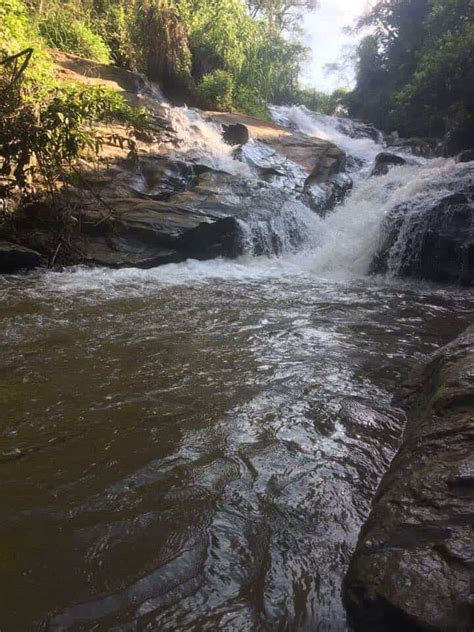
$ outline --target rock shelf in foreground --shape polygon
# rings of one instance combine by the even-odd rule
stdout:
[[[402,447],[381,483],[368,521],[363,529],[345,581],[344,596],[349,615],[357,632],[414,630],[468,632],[474,629],[474,460],[474,325],[457,339],[434,354],[415,370],[402,392],[402,405],[407,409],[407,423]]]

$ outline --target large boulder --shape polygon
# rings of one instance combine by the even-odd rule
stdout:
[[[473,539],[474,513],[474,467],[473,462],[474,416],[474,326],[454,342],[440,350],[417,368],[404,388],[400,403],[407,411],[407,423],[402,446],[379,487],[369,519],[363,529],[344,583],[344,598],[354,630],[363,632],[436,631],[471,632],[474,628],[474,602],[472,588],[474,562]]]
[[[391,167],[396,166],[404,166],[408,161],[404,158],[395,154],[387,152],[380,152],[376,157],[374,166],[371,175],[374,176],[380,176],[388,174]]]
[[[250,138],[250,134],[248,128],[244,125],[240,123],[229,125],[223,125],[223,138],[226,143],[233,146],[246,144]]]
[[[385,237],[382,247],[372,263],[371,272],[376,274],[389,272],[398,276],[420,278],[433,281],[472,285],[474,281],[474,189],[467,179],[461,190],[439,199],[434,198],[431,204],[414,211],[410,202],[394,208],[387,218],[385,224]]]
[[[45,262],[41,254],[29,248],[3,240],[0,240],[0,274],[11,273],[15,273],[19,271],[31,269],[44,265]]]

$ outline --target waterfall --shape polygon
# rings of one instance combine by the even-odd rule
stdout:
[[[456,164],[453,159],[424,159],[407,152],[393,152],[405,158],[407,165],[393,167],[385,176],[370,176],[376,156],[384,149],[382,134],[373,128],[350,120],[313,113],[304,107],[274,107],[270,109],[275,121],[296,131],[332,141],[344,150],[348,157],[348,165],[354,180],[354,188],[351,194],[320,223],[318,238],[310,255],[305,258],[305,264],[316,275],[328,278],[341,278],[362,277],[369,274],[375,258],[392,232],[393,239],[386,257],[386,272],[390,277],[398,276],[407,263],[416,258],[425,235],[429,229],[432,209],[448,196],[472,188],[474,180],[473,165]]]
[[[307,206],[319,195],[324,198],[324,187],[314,187],[309,197],[304,185],[307,174],[301,167],[265,144],[252,139],[240,149],[224,143],[221,126],[206,119],[200,112],[185,108],[168,108],[168,117],[178,139],[172,156],[226,175],[212,190],[213,194],[233,208],[242,233],[242,252],[248,256],[298,256],[303,267],[315,275],[327,278],[350,278],[366,276],[390,231],[398,230],[387,259],[386,272],[392,276],[397,275],[406,259],[415,255],[427,225],[423,215],[438,201],[453,192],[453,181],[462,179],[462,167],[452,160],[419,158],[407,152],[395,152],[405,159],[407,164],[393,167],[386,175],[375,177],[371,175],[375,159],[385,148],[382,134],[373,127],[347,119],[314,113],[302,106],[270,106],[272,117],[279,124],[306,135],[331,141],[345,151],[347,156],[347,174],[340,174],[342,179],[350,177],[354,183],[353,191],[327,215],[322,218]]]

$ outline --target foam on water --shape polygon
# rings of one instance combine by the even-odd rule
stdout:
[[[219,126],[203,119],[199,113],[185,107],[169,108],[169,116],[170,122],[177,135],[178,143],[176,154],[180,158],[203,164],[215,170],[224,172],[243,177],[250,177],[250,171],[247,165],[235,159],[233,155],[234,148],[224,142]]]
[[[339,118],[312,112],[303,106],[271,106],[270,109],[275,122],[310,136],[330,141],[342,149],[349,155],[369,165],[382,150],[383,146],[381,136],[376,143],[372,138],[366,137],[358,138],[353,136],[356,132],[356,125],[349,119],[345,119],[343,123]]]

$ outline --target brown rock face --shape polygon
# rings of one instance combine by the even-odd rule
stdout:
[[[379,488],[370,517],[363,530],[345,581],[345,602],[355,630],[364,632],[414,630],[470,632],[474,629],[474,361],[474,326],[455,341],[434,354],[414,372],[402,395],[402,404],[407,408],[408,416],[403,444]]]
[[[280,154],[303,167],[307,172],[313,184],[326,182],[334,175],[340,172],[345,168],[346,156],[344,152],[331,142],[322,139],[310,137],[303,134],[293,132],[274,123],[261,120],[247,115],[235,113],[218,113],[206,112],[209,119],[224,126],[245,126],[248,130],[249,136],[255,140],[271,146]]]

